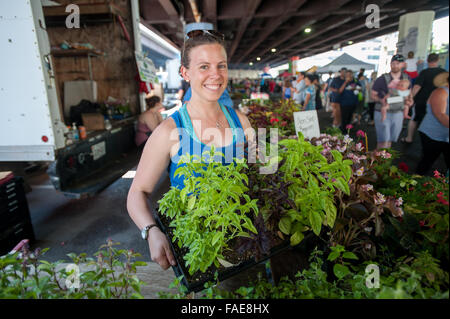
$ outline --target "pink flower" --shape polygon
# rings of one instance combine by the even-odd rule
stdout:
[[[440,171],[435,170],[434,173],[434,177],[436,178],[440,178],[441,176],[439,172]]]
[[[352,124],[348,124],[347,126],[346,124],[346,129],[349,130],[353,128],[353,125]]]
[[[375,200],[375,204],[377,205],[381,205],[385,203],[386,201],[385,196],[382,194],[378,192],[377,192]]]
[[[357,143],[356,146],[356,150],[358,151],[362,151],[363,147],[362,143]]]
[[[399,207],[403,204],[403,200],[402,197],[399,197],[399,198],[395,200],[395,204],[398,208]]]
[[[364,184],[366,185],[362,185],[361,187],[364,191],[368,191],[373,190],[373,185],[369,184]]]
[[[364,167],[362,167],[356,171],[356,174],[358,177],[363,175],[364,171]]]
[[[356,134],[358,137],[365,137],[365,132],[361,130],[358,130]]]

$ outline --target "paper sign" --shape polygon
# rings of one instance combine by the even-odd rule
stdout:
[[[140,53],[136,51],[135,50],[135,55],[138,68],[141,81],[145,82],[158,83],[158,79],[156,73],[156,69],[152,60],[147,57],[145,57]]]
[[[92,156],[94,161],[100,158],[106,154],[106,145],[104,141],[99,143],[98,143],[91,146]]]
[[[310,139],[314,137],[320,137],[320,131],[318,118],[316,109],[311,111],[307,111],[295,112],[293,113],[296,133],[298,136],[298,132],[301,132],[304,136],[306,138]]]
[[[399,96],[396,96],[392,97],[388,97],[386,100],[388,104],[400,103],[403,102],[403,97]]]

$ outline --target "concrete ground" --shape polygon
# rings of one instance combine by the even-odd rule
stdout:
[[[120,247],[134,250],[143,256],[139,259],[151,263],[144,271],[140,271],[139,276],[149,284],[143,290],[145,298],[155,298],[157,291],[168,290],[168,285],[174,277],[172,270],[162,271],[157,264],[151,262],[147,243],[140,238],[140,233],[128,215],[126,208],[126,200],[128,191],[132,181],[132,178],[121,178],[92,198],[82,199],[70,199],[55,190],[51,184],[48,176],[43,170],[30,176],[25,176],[26,181],[31,187],[32,191],[27,193],[27,197],[34,229],[37,241],[31,247],[51,248],[43,258],[49,261],[64,260],[68,261],[66,254],[73,252],[78,254],[83,252],[91,256],[110,238],[122,244]],[[414,171],[421,153],[420,140],[416,132],[414,143],[409,146],[399,143],[394,143],[393,148],[403,153],[396,162],[403,161]],[[375,149],[376,143],[375,128],[363,123],[359,126],[355,125],[350,135],[355,134],[358,129],[362,129],[368,133],[369,150]],[[152,207],[158,201],[169,188],[168,176],[162,176],[156,191],[150,201]],[[318,112],[321,131],[331,124],[330,114],[322,110]],[[435,163],[434,167],[445,171],[445,165],[442,157]],[[407,133],[405,128],[401,135],[403,136]]]

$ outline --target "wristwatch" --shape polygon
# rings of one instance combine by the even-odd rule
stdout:
[[[148,236],[148,234],[149,230],[153,227],[157,227],[157,225],[155,224],[152,224],[148,225],[144,228],[141,231],[141,235],[142,239],[147,240]]]

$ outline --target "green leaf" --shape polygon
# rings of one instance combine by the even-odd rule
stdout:
[[[240,232],[236,235],[240,237],[245,237],[250,238],[252,237],[248,234],[250,233],[244,232]]]
[[[213,236],[212,243],[212,245],[215,245],[221,237],[222,234],[219,232],[217,233]]]
[[[343,258],[348,259],[358,260],[358,257],[352,252],[344,252],[343,254]]]
[[[284,217],[280,219],[279,224],[279,228],[281,232],[287,235],[291,234],[290,233],[291,225],[291,221],[289,217]]]
[[[183,204],[186,202],[186,198],[187,192],[188,191],[187,188],[183,188],[180,193],[180,197]]]
[[[309,220],[314,233],[318,236],[320,234],[322,222],[320,215],[316,212],[312,210],[310,210],[309,213]]]
[[[337,210],[332,201],[333,200],[327,199],[325,205],[325,209],[327,224],[330,228],[334,227],[334,225],[336,218],[337,214]]]
[[[346,266],[339,264],[335,264],[333,268],[333,271],[335,275],[338,279],[342,279],[343,278],[350,273],[350,271],[347,266]]]
[[[336,260],[340,255],[340,252],[335,250],[331,252],[328,256],[327,260],[332,261]]]
[[[191,195],[193,196],[189,199],[188,204],[188,208],[189,210],[193,210],[193,209],[195,205],[196,200],[196,196],[195,195]]]
[[[292,246],[294,246],[298,244],[303,240],[304,236],[303,232],[297,231],[290,237],[290,242]]]

